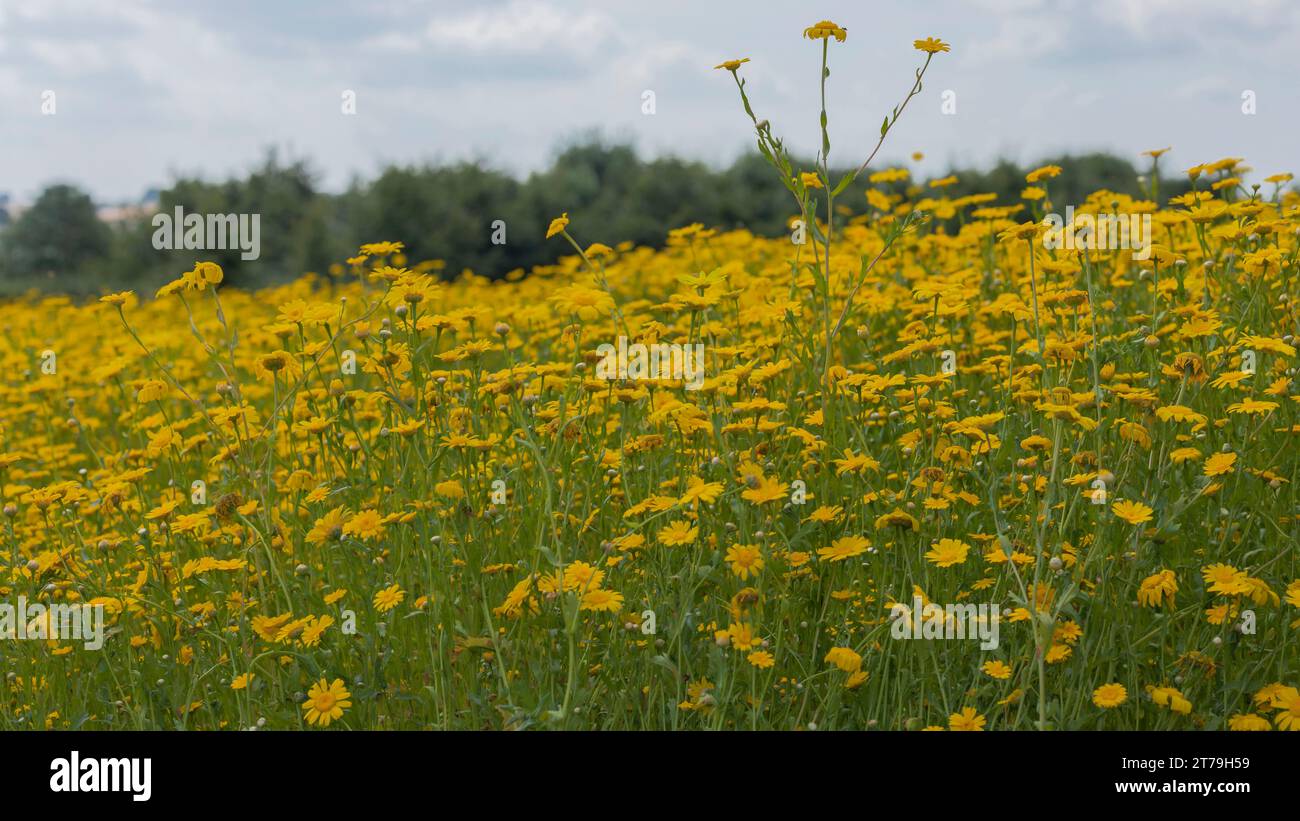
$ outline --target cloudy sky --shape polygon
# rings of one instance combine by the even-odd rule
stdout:
[[[744,0],[474,0],[372,0],[220,0],[0,0],[0,191],[28,201],[50,182],[76,182],[103,202],[132,199],[182,173],[217,178],[247,170],[271,144],[313,161],[328,190],[392,163],[477,158],[519,174],[546,165],[564,141],[592,130],[635,143],[645,154],[674,153],[722,164],[750,146],[749,130],[728,75],[711,67],[726,58],[751,57],[744,70],[755,109],[797,148],[811,153],[817,145],[817,45],[799,37],[803,28],[824,16],[848,28],[848,42],[833,45],[829,91],[833,161],[858,163],[874,141],[881,119],[906,91],[919,58],[911,40],[933,34],[952,43],[952,53],[937,56],[922,92],[890,135],[882,158],[925,152],[922,171],[939,174],[952,165],[986,164],[1001,156],[1028,163],[1063,150],[1106,149],[1135,159],[1142,150],[1172,145],[1171,165],[1177,169],[1226,156],[1243,156],[1259,175],[1300,170],[1300,100],[1293,55],[1300,38],[1300,1],[1283,0],[825,0],[812,4]],[[341,113],[344,90],[355,91],[356,115]],[[942,113],[942,94],[955,92],[956,114]],[[655,114],[642,114],[644,91],[654,91]],[[1256,114],[1243,114],[1243,92],[1253,91]],[[54,115],[42,114],[43,94],[53,90]]]

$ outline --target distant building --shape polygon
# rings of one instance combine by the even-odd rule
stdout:
[[[160,199],[160,191],[156,189],[148,189],[138,202],[130,203],[123,203],[97,206],[96,212],[99,219],[107,224],[114,225],[129,221],[148,217],[157,211]]]
[[[150,211],[138,204],[120,204],[116,205],[102,205],[96,207],[96,214],[99,219],[107,224],[114,225],[149,215]]]

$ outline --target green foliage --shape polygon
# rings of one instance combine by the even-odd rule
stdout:
[[[61,275],[83,276],[92,273],[91,269],[107,255],[112,232],[97,218],[94,204],[86,194],[69,185],[59,184],[47,188],[32,206],[4,231],[0,254],[0,265],[6,278],[25,283],[32,287],[56,287]]]
[[[251,287],[285,281],[307,271],[323,272],[355,253],[360,243],[403,238],[411,260],[441,259],[449,276],[467,268],[495,279],[513,270],[551,263],[564,249],[543,239],[550,219],[567,210],[583,238],[659,246],[670,229],[695,222],[722,229],[743,228],[771,237],[784,232],[795,206],[761,155],[746,154],[722,170],[675,157],[642,160],[632,147],[588,137],[563,149],[549,168],[520,180],[480,162],[389,167],[369,182],[356,181],[339,195],[320,192],[316,173],[303,159],[284,163],[273,150],[246,177],[215,182],[184,176],[160,194],[159,211],[171,214],[179,204],[187,214],[260,214],[262,251],[258,260],[242,261],[239,251],[155,250],[149,215],[109,228],[97,219],[89,197],[68,185],[54,185],[9,228],[0,228],[0,287],[10,292],[36,287],[44,290],[89,293],[111,288],[134,288],[147,292],[206,258],[221,264],[231,284]],[[1104,153],[1046,159],[1064,170],[1050,185],[1058,210],[1101,188],[1140,197],[1139,173],[1130,162]],[[1003,160],[986,171],[954,170],[959,182],[943,191],[953,197],[978,192],[995,193],[999,204],[1018,202],[1027,169]],[[889,166],[881,162],[836,196],[836,206],[863,212],[869,173]],[[1161,192],[1166,197],[1187,189],[1184,181],[1162,181]],[[506,244],[493,244],[493,225],[498,219],[505,223]],[[831,170],[833,180],[851,169]],[[811,171],[811,159],[795,165]]]

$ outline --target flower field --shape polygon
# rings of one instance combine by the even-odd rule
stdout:
[[[1237,729],[1300,730],[1300,500],[1295,493],[1300,387],[1295,384],[1300,203],[1284,174],[1252,187],[1237,157],[1191,168],[1192,193],[1140,199],[1098,190],[1074,216],[1116,212],[1150,217],[1147,257],[1126,249],[1052,247],[1044,219],[1052,211],[1053,166],[1031,172],[1021,202],[946,196],[951,180],[913,180],[907,167],[860,171],[874,183],[864,202],[840,203],[824,156],[815,168],[793,166],[735,59],[717,73],[738,88],[761,151],[789,184],[793,233],[772,238],[696,225],[672,227],[661,250],[584,235],[580,216],[551,223],[558,261],[518,280],[440,276],[438,261],[407,259],[399,237],[365,246],[331,273],[252,293],[224,286],[221,268],[204,261],[156,294],[118,293],[87,303],[37,296],[0,304],[0,481],[3,485],[0,599],[103,606],[103,647],[64,638],[0,643],[0,728],[115,729]],[[606,352],[621,339],[649,347],[703,345],[701,381],[630,366],[611,376]],[[950,605],[987,605],[979,638],[946,636]],[[825,21],[805,31],[826,62],[844,31]],[[939,67],[946,43],[920,40],[921,60]]]

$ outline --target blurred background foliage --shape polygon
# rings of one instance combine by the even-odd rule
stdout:
[[[543,240],[549,220],[567,210],[575,236],[585,243],[661,245],[670,229],[696,222],[723,229],[745,228],[768,237],[785,232],[794,202],[759,155],[745,155],[725,169],[674,157],[643,160],[630,146],[587,135],[561,150],[550,167],[521,180],[483,162],[390,166],[371,181],[354,180],[342,193],[323,192],[308,160],[282,158],[274,148],[245,177],[217,182],[181,177],[142,206],[120,210],[107,222],[87,194],[66,183],[51,186],[13,220],[0,223],[0,293],[15,294],[33,289],[81,295],[130,288],[147,293],[206,258],[221,263],[231,284],[249,288],[285,281],[309,271],[323,274],[355,253],[362,242],[390,240],[405,242],[409,261],[442,260],[444,277],[468,269],[493,278],[553,262],[569,246]],[[260,259],[243,261],[238,251],[154,250],[152,213],[172,213],[179,204],[187,214],[261,214]],[[1062,211],[1100,188],[1141,197],[1139,176],[1148,169],[1109,154],[1047,157],[1037,165],[1058,164],[1064,172],[1049,183],[1055,210]],[[998,204],[1018,204],[1028,168],[1004,161],[987,170],[953,169],[958,181],[941,192],[953,198],[975,193],[995,193]],[[836,201],[857,214],[866,211],[866,173]],[[1187,190],[1186,179],[1161,180],[1161,199]],[[492,244],[493,222],[505,222],[506,244]],[[924,179],[889,184],[890,191],[901,193]]]

